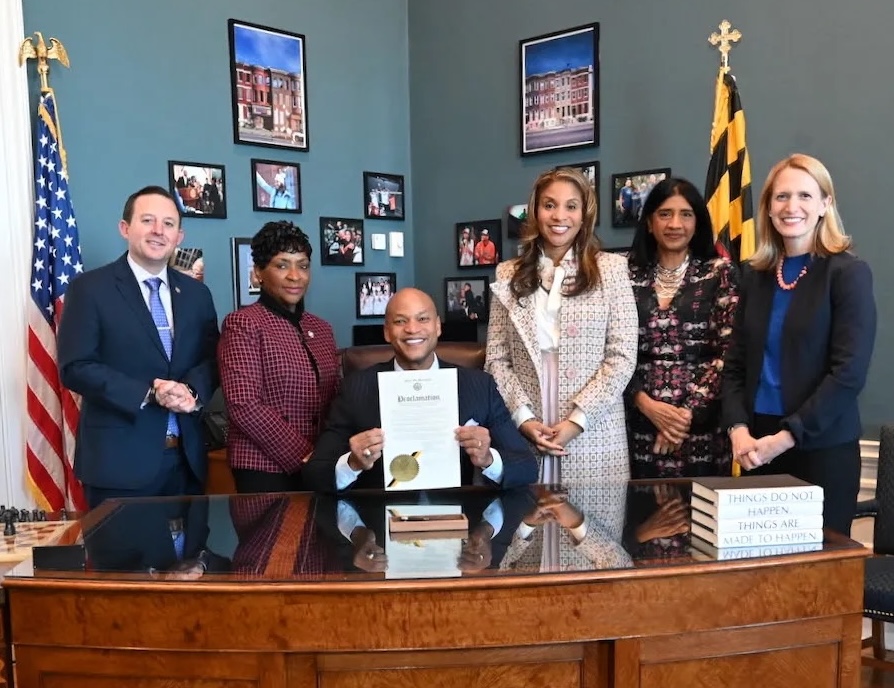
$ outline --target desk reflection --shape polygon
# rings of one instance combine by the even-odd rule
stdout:
[[[85,533],[84,544],[90,569],[98,571],[140,573],[148,573],[153,579],[174,580],[195,580],[209,573],[227,572],[230,567],[230,560],[210,550],[207,545],[209,530],[209,515],[207,499],[190,500],[126,500],[116,505],[110,515],[94,528]]]

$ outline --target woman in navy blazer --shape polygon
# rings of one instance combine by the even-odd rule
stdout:
[[[306,234],[290,222],[268,222],[252,239],[251,247],[255,273],[262,288],[258,302],[229,314],[224,320],[218,350],[222,389],[229,417],[228,458],[237,491],[241,493],[294,491],[304,489],[300,470],[310,455],[339,383],[337,352],[332,328],[328,322],[305,311],[304,298],[310,283],[311,244]]]
[[[743,276],[732,342],[726,357],[722,392],[723,420],[730,434],[734,460],[753,474],[791,474],[824,488],[824,523],[828,528],[848,534],[859,488],[861,427],[857,399],[865,383],[876,333],[876,313],[870,268],[850,252],[851,240],[843,231],[830,175],[820,161],[797,153],[777,164],[770,173],[761,194],[756,221],[758,246]]]

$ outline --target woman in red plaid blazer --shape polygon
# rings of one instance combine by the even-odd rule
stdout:
[[[339,383],[337,354],[333,332],[329,323],[304,311],[304,297],[310,282],[310,262],[312,250],[308,237],[291,222],[268,222],[252,239],[251,248],[255,271],[261,290],[259,301],[229,314],[224,320],[218,350],[222,388],[229,417],[228,456],[238,493],[292,491],[303,489],[300,469],[310,455]]]

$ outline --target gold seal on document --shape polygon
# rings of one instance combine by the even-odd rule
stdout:
[[[406,482],[413,480],[419,474],[419,464],[417,458],[419,451],[412,455],[406,454],[402,454],[395,457],[391,462],[389,468],[391,475],[395,481]]]

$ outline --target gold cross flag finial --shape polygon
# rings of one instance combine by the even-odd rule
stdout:
[[[34,45],[34,39],[30,37],[26,38],[21,45],[19,52],[19,61],[22,66],[27,59],[38,59],[38,71],[41,82],[41,92],[46,94],[50,89],[47,80],[50,59],[56,59],[67,67],[71,66],[64,45],[55,38],[50,38],[50,47],[47,48],[41,32],[34,32],[38,43]]]
[[[718,49],[721,54],[721,68],[725,74],[730,71],[729,62],[729,53],[731,49],[731,44],[739,41],[742,37],[741,31],[735,29],[730,31],[732,24],[727,20],[723,20],[719,25],[720,33],[715,32],[710,35],[708,39],[711,44],[715,46],[719,45]]]

